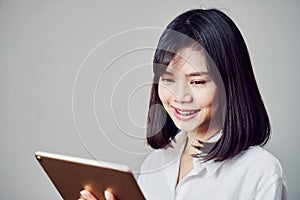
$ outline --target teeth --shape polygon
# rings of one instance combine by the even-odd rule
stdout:
[[[175,111],[182,115],[186,116],[191,115],[197,112],[198,112],[198,110],[190,111],[183,111],[175,109],[177,110]]]

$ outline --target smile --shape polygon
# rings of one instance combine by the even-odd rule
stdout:
[[[184,109],[180,109],[172,106],[173,110],[174,108],[174,113],[175,117],[181,120],[188,120],[196,116],[197,114],[200,110],[201,109],[190,110]]]

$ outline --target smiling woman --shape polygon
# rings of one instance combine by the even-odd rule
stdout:
[[[269,119],[257,86],[247,48],[243,38],[237,27],[230,18],[220,11],[213,9],[207,10],[197,9],[185,12],[174,19],[167,27],[160,39],[154,57],[153,68],[154,74],[149,107],[148,117],[147,140],[149,145],[156,150],[149,155],[142,165],[138,182],[146,198],[155,200],[176,199],[224,199],[228,200],[241,199],[245,200],[262,199],[286,199],[286,187],[285,178],[279,160],[262,147],[266,144],[270,136],[270,128]]]
[[[257,86],[247,48],[242,35],[232,20],[219,10],[211,9],[207,10],[197,9],[185,12],[174,19],[167,27],[160,39],[154,57],[153,71],[154,75],[148,117],[148,128],[147,133],[149,145],[155,149],[161,149],[154,152],[145,160],[141,168],[142,173],[139,178],[139,182],[146,199],[246,199],[286,199],[286,187],[285,178],[279,161],[271,154],[261,147],[269,141],[270,133],[269,119]],[[168,115],[165,123],[161,124],[165,111]],[[158,124],[161,129],[157,131]],[[157,105],[162,105],[163,109]]]
[[[217,117],[215,117],[219,108],[217,98],[217,87],[215,82],[209,75],[205,58],[204,53],[196,49],[188,49],[190,48],[180,50],[170,63],[165,73],[162,74],[159,81],[158,91],[159,97],[162,102],[163,106],[173,121],[177,128],[188,133],[194,132],[197,140],[205,141],[211,137],[222,128],[222,122],[218,120],[211,121]]]

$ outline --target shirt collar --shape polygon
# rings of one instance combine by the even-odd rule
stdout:
[[[224,162],[217,162],[213,160],[208,160],[210,161],[204,162],[201,158],[195,157],[194,156],[193,161],[194,169],[199,172],[204,168],[205,169],[206,169],[209,174],[215,174],[217,170],[223,163]],[[184,150],[187,142],[187,135],[184,131],[180,131],[174,138],[170,143],[168,146],[173,147],[177,152],[179,151],[181,156],[181,154]],[[222,134],[222,130],[215,134],[205,142],[203,147],[212,148],[215,143],[221,138]],[[205,151],[209,151],[211,149],[207,149],[204,148],[197,151],[199,151],[198,153],[203,155],[203,150]]]

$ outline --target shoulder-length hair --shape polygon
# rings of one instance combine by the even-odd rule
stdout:
[[[259,91],[254,75],[248,51],[244,40],[240,32],[235,24],[229,17],[219,10],[213,9],[206,10],[198,9],[185,12],[174,19],[167,27],[160,38],[155,53],[153,63],[153,70],[154,74],[150,98],[148,115],[147,142],[152,148],[157,149],[166,147],[179,131],[168,114],[166,114],[158,94],[158,83],[160,77],[165,71],[170,62],[179,50],[193,45],[191,40],[199,44],[207,53],[219,72],[225,92],[225,107],[222,132],[222,136],[209,153],[205,157],[205,161],[213,159],[217,161],[221,161],[233,157],[250,146],[259,145],[264,146],[270,138],[270,125],[268,116]],[[187,36],[190,40],[177,37],[174,32]]]

